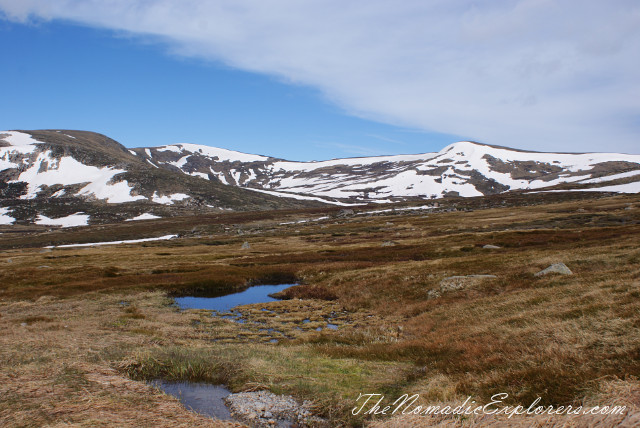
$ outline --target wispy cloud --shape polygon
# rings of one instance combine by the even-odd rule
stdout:
[[[637,152],[640,129],[640,4],[635,0],[498,0],[487,2],[468,0],[339,1],[335,0],[221,0],[217,1],[169,0],[0,0],[0,8],[8,19],[18,21],[64,19],[88,25],[155,37],[167,44],[170,52],[217,61],[240,69],[269,74],[295,84],[311,85],[352,115],[408,127],[460,135],[500,145],[546,150],[613,150]]]
[[[395,139],[375,134],[366,134],[367,137],[373,138],[382,141],[401,145],[407,144],[406,143],[400,140]]]

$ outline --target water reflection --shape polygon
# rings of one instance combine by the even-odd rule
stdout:
[[[200,309],[215,310],[219,312],[226,312],[237,306],[243,305],[269,302],[279,300],[269,296],[271,294],[276,293],[290,287],[296,284],[282,284],[278,285],[262,285],[250,287],[243,291],[214,297],[179,297],[174,299],[181,309]]]
[[[222,420],[231,420],[232,418],[230,413],[224,402],[224,398],[231,393],[223,386],[199,383],[183,382],[173,382],[162,380],[154,380],[151,384],[161,389],[166,393],[175,397],[188,409],[206,416]]]

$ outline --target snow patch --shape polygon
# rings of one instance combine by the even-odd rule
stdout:
[[[33,139],[31,135],[25,133],[14,131],[0,131],[0,139],[3,140],[11,145],[11,147],[6,147],[0,148],[0,150],[4,149],[8,149],[25,154],[32,153],[35,148],[36,148],[35,144],[42,143],[37,140]]]
[[[212,158],[216,158],[220,161],[234,161],[247,162],[266,161],[270,159],[264,156],[249,154],[225,149],[208,146],[193,144],[177,144],[175,145],[164,146],[157,151],[170,151],[178,153],[188,152],[189,156],[193,153],[197,153]]]
[[[114,241],[100,242],[91,243],[75,244],[68,244],[56,246],[47,246],[43,248],[60,248],[83,247],[109,245],[126,244],[156,241],[173,239],[179,235],[172,234],[174,235],[167,235],[159,237],[153,238],[147,238],[131,240]]]
[[[343,206],[351,206],[362,205],[360,204],[354,204],[335,201],[331,201],[316,197],[300,195],[296,194],[292,194],[284,192],[271,191],[246,187],[242,188],[249,190],[281,197],[285,197],[294,199],[299,200],[310,200],[322,202],[328,204]]]
[[[54,184],[67,185],[89,183],[79,191],[77,195],[93,196],[99,199],[105,199],[110,203],[128,202],[146,198],[140,195],[136,196],[131,195],[132,188],[126,180],[110,184],[116,175],[127,171],[108,167],[101,168],[85,165],[71,157],[53,158],[50,151],[39,153],[37,158],[27,170],[23,171],[15,182],[28,182],[28,191],[20,199],[31,199],[35,198],[43,185],[49,186]]]
[[[34,144],[40,143],[27,134],[13,131],[0,131],[0,141],[1,141],[10,145],[6,147],[0,147],[0,171],[8,169],[18,168],[24,166],[24,160],[20,159],[20,158],[33,153],[37,146]]]
[[[54,219],[40,214],[34,223],[41,225],[60,226],[64,228],[69,227],[85,226],[88,225],[90,215],[79,212],[65,217],[56,218]]]
[[[0,225],[7,225],[12,224],[16,221],[15,220],[14,218],[8,215],[9,209],[7,208],[0,208]]]
[[[189,173],[189,175],[203,178],[208,180],[209,178],[208,174],[200,172],[191,172],[193,173]]]
[[[605,182],[623,178],[634,177],[632,176],[640,175],[640,170],[634,170],[636,171],[631,171],[623,173],[594,178],[580,181],[581,184],[588,184]]]
[[[282,222],[278,224],[280,225],[284,225],[297,224],[311,222],[315,222],[325,220],[331,218],[327,216],[322,216],[324,217],[321,217],[313,219],[302,220],[287,222]]]
[[[640,180],[635,182],[629,183],[624,184],[589,188],[573,189],[561,190],[549,190],[545,191],[531,192],[532,193],[540,193],[563,192],[604,192],[627,193],[640,193]]]
[[[189,195],[181,193],[177,193],[169,195],[159,196],[156,191],[152,196],[152,201],[156,203],[167,205],[172,204],[177,201],[180,201],[190,197]]]
[[[142,214],[137,216],[130,219],[124,220],[127,221],[132,221],[145,220],[156,219],[163,218],[155,215],[151,213],[144,213]]]

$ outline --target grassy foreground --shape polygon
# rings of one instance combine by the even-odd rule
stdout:
[[[366,214],[379,208],[357,209],[355,215],[337,216],[337,210],[321,209],[152,221],[60,231],[22,228],[17,234],[6,228],[0,238],[0,424],[6,426],[226,426],[186,411],[178,402],[142,382],[157,377],[224,383],[234,391],[265,389],[313,400],[318,411],[334,425],[417,426],[504,426],[505,418],[384,418],[350,414],[359,393],[379,393],[394,399],[401,393],[419,393],[423,404],[462,403],[468,395],[478,402],[488,402],[494,393],[509,393],[508,403],[527,406],[539,396],[546,405],[626,405],[631,409],[622,417],[511,418],[510,425],[609,426],[637,424],[640,404],[640,197],[552,196],[546,201],[539,196],[443,202],[436,212],[401,210]],[[287,292],[292,299],[246,308],[247,317],[262,324],[234,323],[200,310],[178,311],[170,296],[214,293],[261,283],[285,283],[295,281],[305,285]],[[180,239],[132,245],[42,250],[43,245],[139,238],[153,234],[180,233]],[[480,274],[497,276],[493,278],[463,280],[460,290],[440,287],[446,277]],[[564,262],[575,274],[537,277],[533,274],[556,262]],[[279,332],[278,344],[270,343],[270,327]],[[329,320],[339,329],[315,331]]]

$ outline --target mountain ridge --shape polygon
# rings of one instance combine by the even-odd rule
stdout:
[[[184,143],[152,147],[128,148],[104,135],[88,131],[66,130],[0,131],[0,224],[81,225],[90,222],[109,222],[209,212],[254,210],[332,205],[355,205],[398,202],[456,196],[468,197],[492,195],[510,191],[573,191],[640,192],[640,155],[609,153],[550,153],[519,150],[470,141],[454,142],[437,152],[346,158],[301,162],[207,146]]]

